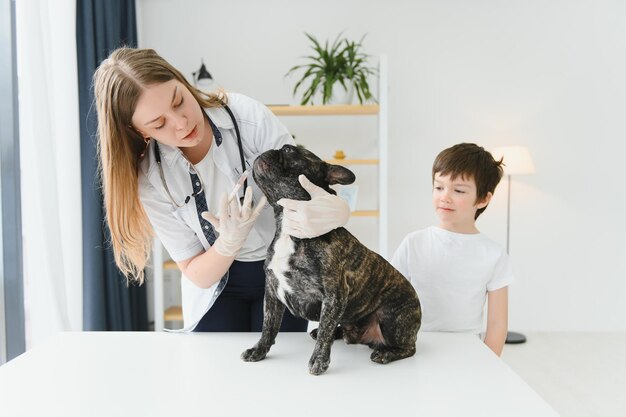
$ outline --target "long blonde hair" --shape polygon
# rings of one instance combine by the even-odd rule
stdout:
[[[154,233],[147,216],[139,200],[138,183],[138,172],[139,162],[146,148],[143,137],[133,128],[131,120],[138,100],[146,86],[158,84],[175,79],[187,87],[198,103],[204,108],[225,106],[226,98],[223,92],[216,94],[207,94],[190,85],[182,74],[151,49],[124,48],[113,51],[100,65],[93,76],[94,92],[98,118],[98,144],[99,168],[102,184],[106,218],[111,234],[111,241],[117,266],[128,279],[134,279],[141,284],[144,280],[144,269],[151,250]]]

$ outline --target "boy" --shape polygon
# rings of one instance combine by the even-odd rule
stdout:
[[[508,285],[514,280],[508,256],[502,247],[479,232],[474,222],[486,208],[502,176],[502,161],[495,161],[491,154],[475,144],[462,143],[444,150],[437,156],[432,169],[433,191],[432,203],[439,218],[439,225],[411,233],[405,237],[392,259],[392,264],[407,277],[416,289],[423,307],[422,331],[472,332],[479,334],[482,328],[484,303],[488,299],[487,327],[484,342],[495,354],[500,355],[507,335],[508,317]]]

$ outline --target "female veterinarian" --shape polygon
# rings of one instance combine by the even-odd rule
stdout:
[[[119,48],[101,63],[93,78],[98,118],[99,152],[107,223],[110,229],[116,264],[125,275],[142,283],[154,231],[182,272],[182,285],[184,329],[198,331],[260,331],[262,327],[265,274],[263,268],[266,252],[275,232],[275,222],[272,210],[249,174],[244,184],[242,175],[249,172],[255,158],[266,150],[279,148],[294,141],[287,130],[265,106],[247,97],[237,94],[205,94],[190,85],[178,71],[151,49]],[[310,183],[304,176],[300,181],[311,195],[311,201],[284,200],[285,230],[294,237],[308,238],[318,236],[346,223],[350,214],[347,203]],[[306,331],[307,321],[293,316],[286,310],[281,331]],[[244,199],[235,188],[243,183]]]

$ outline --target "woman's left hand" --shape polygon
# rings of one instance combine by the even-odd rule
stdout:
[[[283,207],[283,232],[288,234],[297,238],[313,238],[324,234],[338,227],[344,226],[349,219],[350,213],[350,209],[348,203],[343,199],[327,192],[323,189],[312,183],[308,179],[305,175],[299,175],[299,181],[303,188],[311,195],[311,200],[306,201],[287,199],[281,199],[276,203]]]
[[[254,223],[261,212],[266,203],[266,199],[264,195],[254,209],[252,207],[252,199],[253,195],[252,188],[248,187],[245,193],[244,200],[240,208],[237,195],[230,200],[225,192],[221,197],[219,208],[219,218],[207,211],[202,213],[202,217],[210,222],[219,235],[214,244],[215,249],[221,256],[234,256],[239,252],[252,228]]]

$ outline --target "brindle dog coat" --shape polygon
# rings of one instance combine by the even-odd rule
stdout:
[[[317,343],[309,362],[309,372],[318,375],[326,371],[330,362],[330,350],[336,334],[349,343],[363,343],[373,348],[370,360],[383,364],[415,355],[416,338],[421,322],[421,307],[416,293],[409,281],[380,256],[368,249],[345,229],[341,227],[319,237],[311,239],[298,239],[282,233],[283,208],[276,202],[282,198],[309,200],[310,196],[299,183],[298,176],[302,173],[313,183],[334,194],[330,184],[350,184],[356,178],[351,171],[343,167],[326,163],[309,151],[294,146],[286,145],[279,150],[270,150],[259,156],[254,163],[253,174],[255,181],[263,191],[274,210],[277,228],[275,237],[269,248],[265,263],[266,285],[262,336],[255,346],[241,354],[243,361],[258,361],[264,359],[275,339],[279,330],[285,306],[295,315],[313,321],[319,321],[317,332],[311,332]]]

